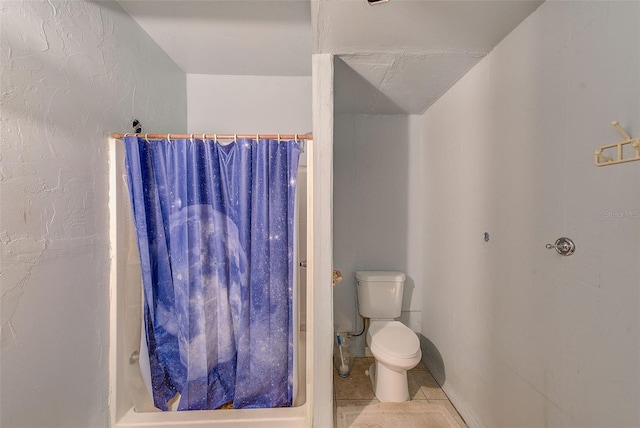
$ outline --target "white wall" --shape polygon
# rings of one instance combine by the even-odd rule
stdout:
[[[425,188],[415,196],[425,199],[423,316],[422,328],[428,366],[444,384],[444,389],[472,427],[631,427],[640,425],[640,344],[639,340],[640,286],[640,162],[598,168],[592,164],[595,147],[622,140],[609,123],[617,119],[633,136],[640,137],[640,2],[546,2],[425,113],[423,129]],[[573,238],[578,248],[572,257],[563,257],[544,246],[562,236]],[[482,240],[484,231],[490,232],[490,243]]]
[[[306,133],[312,130],[311,76],[244,76],[188,74],[187,79],[188,105],[188,133],[195,133]],[[256,70],[261,68],[256,64]]]
[[[53,1],[15,1],[0,4],[1,34],[2,106],[0,186],[0,225],[2,298],[1,425],[6,427],[35,426],[94,427],[107,426],[108,374],[108,304],[107,131],[129,131],[132,118],[140,119],[148,132],[184,132],[186,128],[186,77],[175,65],[115,2]]]
[[[405,272],[407,276],[404,289],[402,321],[416,331],[420,331],[421,290],[423,285],[421,263],[419,252],[421,223],[419,216],[422,208],[409,196],[419,179],[421,158],[415,154],[419,147],[416,141],[419,130],[415,125],[417,116],[398,115],[382,116],[340,114],[335,116],[334,147],[334,266],[342,272],[344,280],[334,288],[334,322],[336,331],[358,331],[363,325],[358,314],[355,296],[355,272],[359,270],[397,270]],[[363,336],[355,343],[357,355],[362,355],[364,343]]]

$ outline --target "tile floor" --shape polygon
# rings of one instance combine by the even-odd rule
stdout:
[[[334,395],[334,418],[335,418],[337,406],[346,406],[373,405],[379,403],[373,392],[370,380],[365,372],[374,361],[373,357],[355,358],[354,366],[348,378],[340,378],[334,368],[333,373]],[[408,379],[409,393],[412,401],[423,400],[433,403],[444,405],[449,411],[461,428],[467,427],[455,408],[451,403],[446,395],[429,372],[422,361],[416,367],[408,372]]]

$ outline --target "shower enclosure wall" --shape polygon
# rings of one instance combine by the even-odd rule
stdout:
[[[112,426],[123,427],[131,426],[142,427],[215,426],[219,425],[239,427],[264,426],[265,423],[276,424],[281,427],[305,426],[307,409],[305,404],[307,393],[306,370],[306,268],[300,266],[300,262],[306,260],[307,192],[307,171],[306,154],[302,153],[298,172],[297,209],[297,236],[298,260],[296,264],[297,288],[294,292],[294,298],[297,302],[294,318],[297,322],[298,339],[294,351],[294,402],[292,408],[161,412],[153,406],[153,402],[143,382],[138,363],[141,336],[142,300],[140,265],[124,168],[124,149],[122,141],[111,139],[110,144],[110,220],[111,268],[110,295],[111,299],[110,320],[110,409]]]

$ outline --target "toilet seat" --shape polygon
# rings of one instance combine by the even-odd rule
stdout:
[[[375,321],[370,325],[367,340],[369,346],[375,358],[384,363],[402,366],[406,364],[417,364],[421,357],[420,343],[417,334],[399,321]]]

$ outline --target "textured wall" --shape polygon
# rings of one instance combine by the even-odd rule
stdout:
[[[53,1],[1,2],[1,109],[0,212],[2,335],[1,426],[40,426],[90,427],[107,425],[108,356],[108,298],[107,159],[106,131],[129,131],[131,118],[140,118],[147,132],[182,132],[186,130],[186,77],[178,68],[115,2]]]
[[[595,147],[622,140],[610,123],[617,119],[632,136],[640,137],[640,2],[552,2],[546,2],[425,113],[423,133],[425,178],[423,190],[415,196],[425,198],[423,321],[427,363],[444,383],[444,389],[472,427],[640,427],[640,324],[637,317],[640,310],[640,162],[602,167],[593,166]],[[578,246],[574,255],[565,258],[544,247],[562,235],[572,238]],[[481,235],[489,231],[491,240],[485,244]]]

